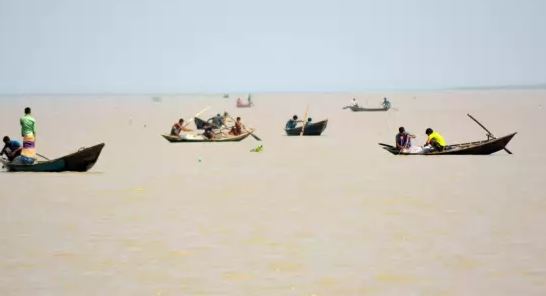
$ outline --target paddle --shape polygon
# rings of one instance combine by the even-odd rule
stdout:
[[[471,115],[469,114],[466,115],[471,118],[474,121],[488,133],[487,136],[492,138],[495,139],[497,138],[483,125]],[[512,154],[514,154],[511,151],[506,148],[503,148],[507,153]]]
[[[194,121],[195,117],[197,117],[203,113],[211,107],[209,106],[206,107],[199,112],[184,124],[183,127],[184,128],[190,124],[190,123]]]
[[[304,131],[308,115],[309,105],[307,105],[306,110],[304,114],[304,118],[301,133],[300,131],[300,135],[301,137],[304,133]]]
[[[50,159],[38,153],[36,153],[36,155],[48,161],[50,161]]]

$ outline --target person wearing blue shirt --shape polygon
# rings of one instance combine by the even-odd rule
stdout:
[[[287,129],[287,130],[296,128],[297,124],[302,121],[300,121],[298,120],[298,116],[296,115],[294,115],[286,124],[285,129]]]
[[[5,144],[3,148],[0,153],[0,157],[1,156],[5,154],[7,157],[9,161],[11,161],[16,157],[20,155],[22,148],[21,144],[18,141],[12,140],[7,136],[6,135],[3,139],[4,144]]]

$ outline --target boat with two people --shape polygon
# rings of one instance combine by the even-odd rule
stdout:
[[[382,103],[381,102],[381,107],[377,108],[372,108],[362,107],[358,105],[355,98],[353,98],[349,105],[342,108],[343,109],[349,109],[354,112],[358,112],[369,111],[373,112],[376,111],[387,111],[392,108],[391,107],[391,103],[385,96]]]

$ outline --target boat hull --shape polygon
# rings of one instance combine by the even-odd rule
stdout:
[[[390,107],[376,108],[367,108],[355,106],[348,106],[344,107],[344,109],[347,108],[354,112],[372,112],[387,111],[391,108]]]
[[[193,139],[183,138],[177,136],[167,135],[162,135],[165,139],[171,143],[194,143],[215,142],[237,142],[241,141],[249,136],[252,133],[245,133],[238,136],[234,136],[216,139],[197,138]]]
[[[513,133],[506,136],[498,138],[467,143],[458,144],[452,145],[448,145],[442,152],[438,151],[426,153],[413,153],[401,152],[393,146],[385,144],[379,144],[386,150],[391,153],[395,155],[489,155],[504,149],[509,142],[517,133]]]
[[[13,164],[8,162],[4,162],[5,167],[10,171],[15,172],[62,172],[66,171],[83,172],[87,171],[92,168],[98,159],[105,144],[103,143],[87,148],[85,148],[73,153],[53,160],[45,161],[41,161],[31,165]]]
[[[328,120],[322,120],[324,121],[317,122],[312,124],[305,127],[303,135],[306,136],[320,136],[327,126]],[[285,129],[286,132],[288,136],[299,136],[301,132],[302,128],[303,127],[296,127],[298,128],[290,129]]]

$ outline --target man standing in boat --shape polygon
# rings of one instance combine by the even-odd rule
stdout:
[[[399,127],[399,132],[396,136],[395,140],[397,149],[400,150],[409,149],[411,146],[411,139],[416,137],[415,136],[407,132],[406,132],[404,127]]]
[[[24,110],[25,115],[20,119],[21,130],[21,134],[23,138],[23,144],[20,155],[13,159],[12,163],[17,164],[24,164],[29,165],[34,163],[36,159],[35,141],[36,139],[36,121],[31,115],[31,110],[28,106]]]
[[[7,136],[3,137],[3,141],[5,145],[1,151],[0,153],[0,157],[5,154],[9,161],[11,161],[16,157],[20,155],[22,149],[21,145],[18,141],[12,140]]]
[[[437,151],[443,151],[446,145],[446,141],[444,139],[437,131],[433,131],[431,128],[427,128],[425,132],[426,133],[428,137],[426,143],[425,142],[425,147],[429,147]]]
[[[179,121],[172,126],[170,134],[173,136],[178,136],[178,137],[182,136],[180,135],[182,131],[186,132],[193,131],[190,129],[185,127],[184,124],[184,119],[180,118]]]

